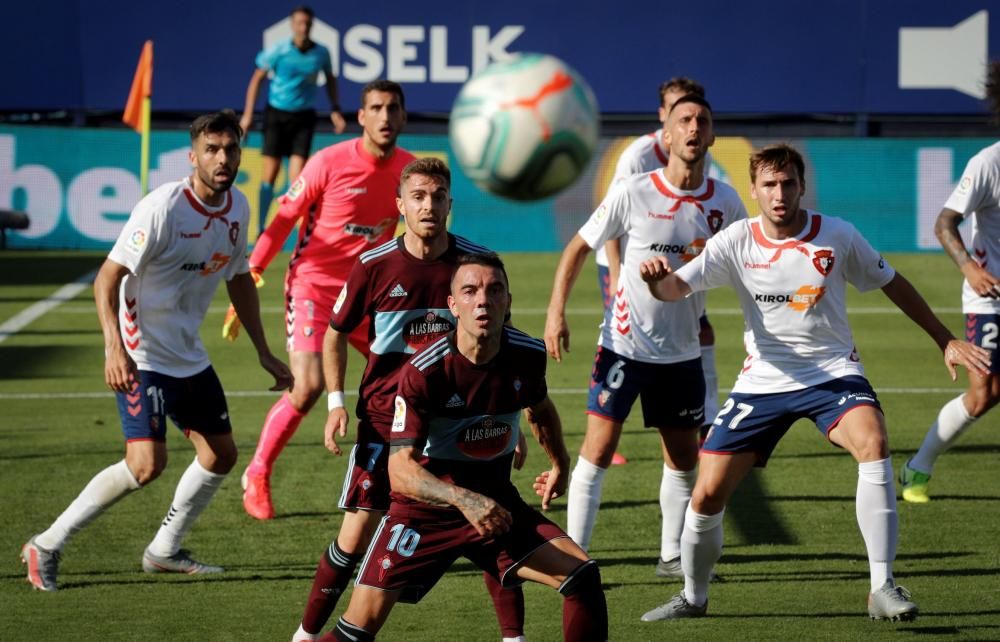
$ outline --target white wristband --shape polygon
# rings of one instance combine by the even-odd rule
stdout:
[[[341,408],[345,407],[345,396],[343,391],[333,391],[328,393],[328,411],[331,411],[337,408]]]

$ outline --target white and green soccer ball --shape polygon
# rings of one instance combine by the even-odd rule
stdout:
[[[593,92],[580,75],[558,58],[542,54],[518,54],[511,59],[491,64],[471,78],[461,89],[450,114],[449,136],[452,150],[463,171],[481,188],[503,197],[518,200],[534,200],[551,196],[573,183],[585,169],[597,144],[599,125],[599,111]]]

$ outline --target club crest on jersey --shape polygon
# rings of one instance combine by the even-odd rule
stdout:
[[[404,326],[403,335],[406,344],[413,349],[418,349],[437,339],[442,335],[453,330],[454,326],[450,319],[444,317],[433,311],[428,310],[421,316],[411,321]]]
[[[821,274],[825,276],[829,275],[832,270],[835,260],[835,258],[832,250],[817,250],[814,254],[812,260],[813,265]]]
[[[304,189],[306,184],[304,177],[300,175],[293,185],[288,190],[285,197],[294,201],[300,196]]]
[[[487,460],[492,459],[506,451],[513,438],[513,429],[511,425],[492,417],[485,417],[480,421],[468,426],[457,435],[457,447],[464,454],[472,458]]]
[[[603,408],[607,406],[613,394],[611,390],[607,389],[603,389],[598,395],[597,401],[599,406]]]
[[[234,221],[230,223],[229,230],[229,239],[234,246],[236,245],[239,237],[240,229],[240,225],[238,221]]]
[[[715,209],[711,209],[706,217],[706,220],[713,235],[719,232],[722,226],[724,215],[722,211]]]

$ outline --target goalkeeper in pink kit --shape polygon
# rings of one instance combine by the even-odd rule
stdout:
[[[252,517],[264,520],[275,516],[269,485],[274,462],[325,388],[321,358],[323,339],[329,324],[332,307],[358,255],[392,238],[399,218],[395,200],[401,169],[415,157],[395,144],[407,118],[402,87],[391,81],[374,81],[363,88],[357,119],[363,130],[361,137],[327,147],[310,158],[298,179],[280,200],[279,212],[257,242],[248,263],[259,288],[263,284],[262,273],[278,253],[296,223],[300,223],[299,235],[285,279],[287,347],[289,362],[296,381],[294,389],[283,395],[267,414],[252,461],[243,475],[243,506]],[[364,355],[368,355],[367,326],[363,325],[350,334],[350,343]],[[228,340],[235,340],[240,322],[230,307],[222,332]]]

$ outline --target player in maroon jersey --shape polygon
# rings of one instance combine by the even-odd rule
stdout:
[[[342,452],[335,438],[346,436],[348,417],[344,402],[348,337],[366,318],[369,322],[369,357],[359,390],[357,443],[353,446],[339,506],[346,511],[339,533],[320,559],[301,625],[293,640],[315,640],[347,585],[389,503],[388,446],[398,371],[416,351],[454,329],[454,318],[447,305],[451,274],[458,256],[469,253],[481,253],[489,250],[447,232],[446,222],[451,206],[449,169],[439,159],[427,158],[411,162],[402,171],[397,205],[407,224],[404,234],[359,256],[334,306],[329,329],[324,339],[323,358],[330,414],[325,429],[326,446],[338,456]],[[519,591],[504,590],[489,574],[485,578],[495,605],[504,637],[516,639],[523,630],[523,598]]]
[[[552,587],[564,594],[563,631],[566,640],[607,640],[607,608],[597,564],[557,526],[523,501],[509,477],[523,407],[527,409],[532,428],[553,466],[538,476],[534,485],[544,507],[565,491],[568,462],[558,414],[547,393],[545,344],[503,324],[512,302],[503,265],[496,254],[460,257],[452,281],[448,304],[458,328],[417,353],[400,371],[392,425],[389,470],[392,486],[392,504],[376,531],[360,569],[350,605],[334,631],[322,640],[372,641],[397,601],[418,602],[460,555],[466,557],[509,588],[529,579]]]

